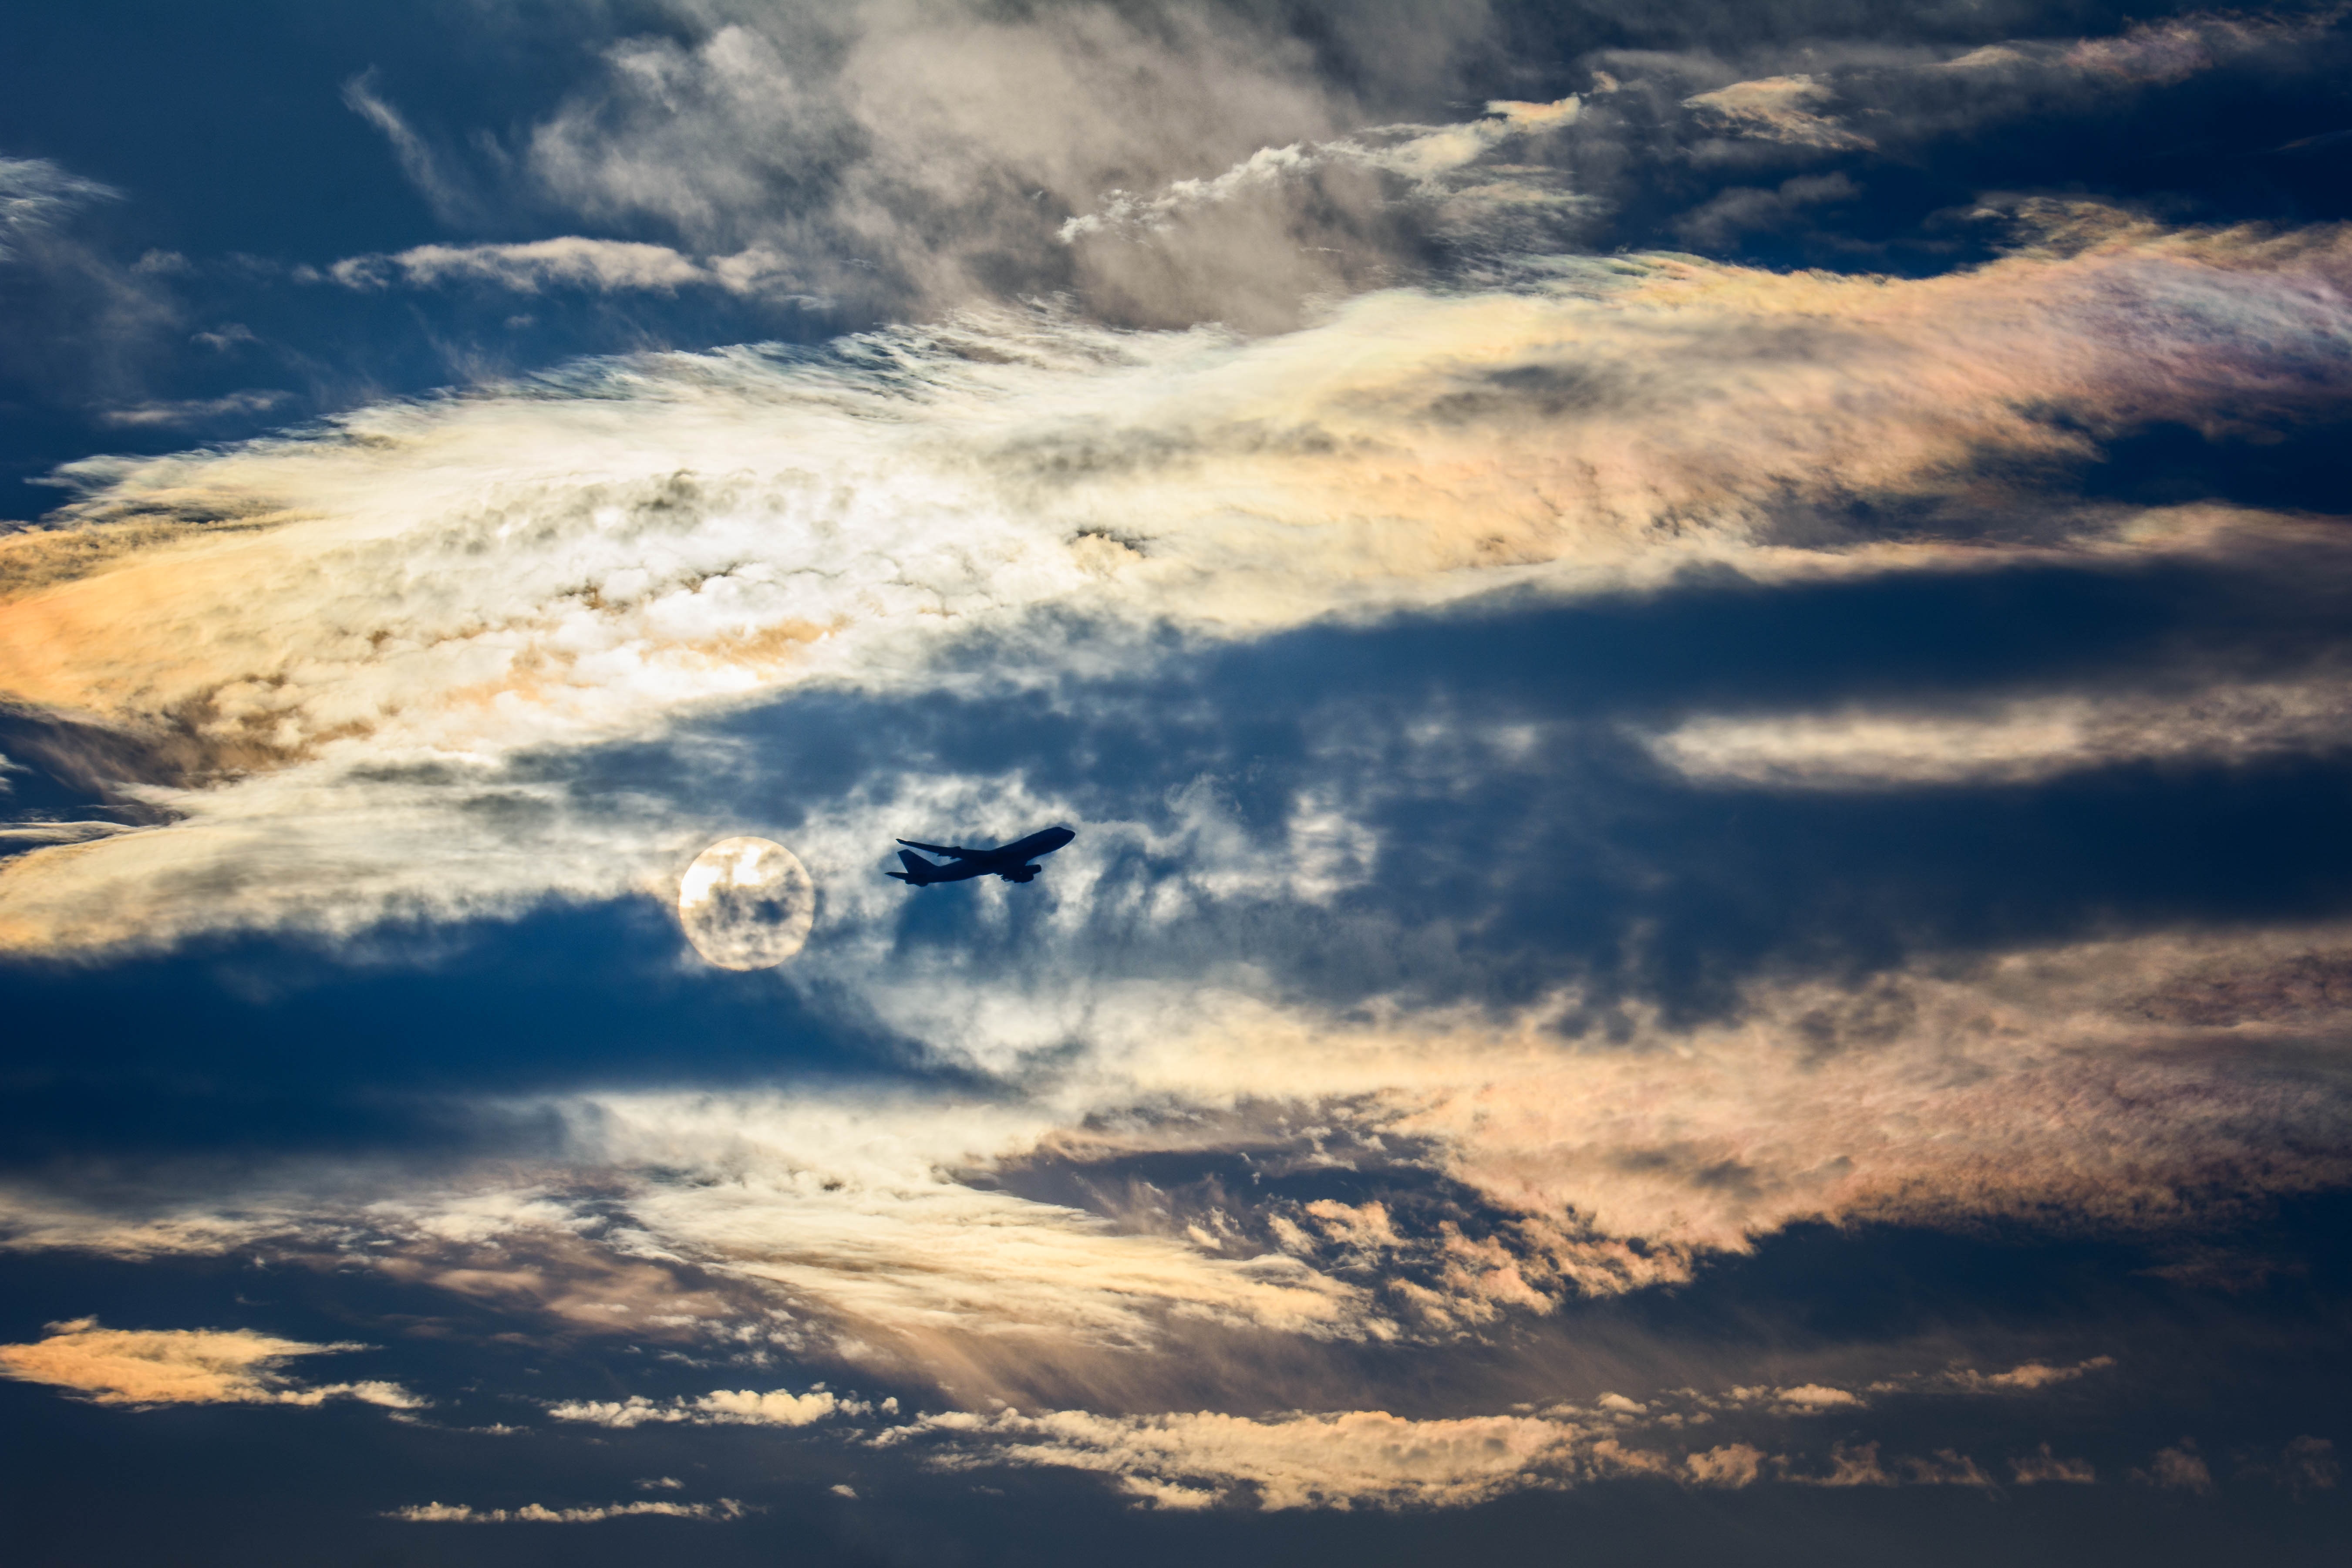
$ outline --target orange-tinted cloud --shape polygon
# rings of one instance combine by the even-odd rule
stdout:
[[[313,1344],[241,1331],[111,1331],[87,1318],[51,1325],[48,1336],[32,1343],[0,1345],[0,1374],[67,1389],[94,1403],[133,1406],[210,1403],[315,1405],[331,1396],[349,1397],[397,1409],[412,1409],[423,1403],[394,1384],[378,1381],[313,1386],[285,1377],[278,1368],[289,1359],[365,1348],[346,1343]]]

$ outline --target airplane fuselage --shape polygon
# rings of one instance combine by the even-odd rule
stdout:
[[[1076,836],[1072,829],[1056,825],[995,849],[933,845],[901,839],[898,842],[909,847],[898,854],[904,869],[887,874],[914,886],[964,880],[992,875],[1011,882],[1024,883],[1034,879],[1043,868],[1029,863],[1033,858],[1053,852],[1070,842]],[[915,848],[950,858],[948,864],[939,864],[909,852]]]

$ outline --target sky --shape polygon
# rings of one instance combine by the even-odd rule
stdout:
[[[0,1480],[26,1563],[2336,1563],[2352,1533],[2352,10],[2011,0],[256,0],[230,8],[97,0],[12,17],[0,89]],[[704,849],[740,837],[789,848],[812,889],[713,963],[689,935]],[[894,840],[993,845],[1056,823],[1076,830],[1033,882],[898,883]]]

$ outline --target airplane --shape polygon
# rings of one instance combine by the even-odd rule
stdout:
[[[886,874],[917,887],[995,875],[1009,882],[1026,883],[1034,880],[1043,868],[1025,862],[1062,847],[1076,837],[1075,830],[1056,825],[995,849],[981,849],[934,845],[902,839],[896,841],[910,847],[898,852],[905,869]],[[914,848],[950,858],[953,864],[943,866],[910,852]]]

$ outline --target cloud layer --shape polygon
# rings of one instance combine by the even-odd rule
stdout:
[[[494,792],[541,821],[546,802],[471,781],[517,751],[654,733],[683,711],[817,685],[918,689],[956,638],[1013,637],[1040,612],[1103,621],[1084,657],[1103,659],[1154,623],[1221,638],[1528,584],[1559,594],[1660,583],[1709,563],[1782,579],[1995,558],[1976,505],[1893,537],[1830,521],[1864,496],[1939,510],[1990,476],[2081,455],[2080,422],[2301,417],[2334,393],[2352,327],[2340,308],[2340,237],[2162,232],[2108,213],[2068,212],[2069,254],[2028,251],[1981,269],[1915,282],[1770,274],[1668,258],[1565,265],[1558,281],[1488,295],[1380,294],[1348,304],[1318,327],[1260,343],[1208,334],[1112,334],[1046,318],[880,335],[817,357],[742,352],[608,363],[497,394],[369,410],[323,432],[176,458],[83,465],[76,531],[18,548],[52,584],[0,606],[0,685],[20,704],[121,732],[143,778],[81,768],[175,826],[17,859],[0,874],[0,927],[19,948],[81,947],[293,919],[341,931],[395,913],[507,908],[542,894],[605,893],[656,872],[687,845],[651,825],[611,821],[568,856],[464,849],[470,803]],[[2192,550],[2295,526],[2211,510],[2148,513],[2046,510],[2011,549]],[[239,521],[124,557],[84,542],[158,516]],[[96,574],[57,583],[41,552],[104,562]],[[336,865],[335,910],[316,904],[323,863]]]
[[[0,1009],[28,1019],[3,1064],[0,1251],[101,1298],[110,1279],[204,1277],[280,1330],[17,1328],[0,1370],[148,1432],[163,1405],[369,1404],[351,1430],[556,1456],[499,1479],[406,1479],[362,1505],[383,1527],[659,1520],[756,1524],[742,1456],[849,1517],[898,1489],[1086,1488],[1167,1510],[1453,1510],[1570,1487],[1805,1505],[2268,1494],[2301,1507],[2339,1480],[2315,1357],[2341,1271],[2303,1258],[2352,1186],[2352,860],[2340,832],[2352,578],[2337,468],[2352,356],[2352,237],[2324,200],[2326,132],[2263,130],[2262,93],[2333,104],[2341,13],[2171,14],[2135,24],[2007,5],[1895,19],[1816,8],[682,3],[580,11],[577,47],[497,117],[345,60],[340,125],[424,199],[379,224],[309,230],[302,253],[104,261],[92,225],[128,204],[58,162],[0,158],[0,286],[91,348],[46,385],[110,441],[320,414],[261,439],[70,463],[62,509],[0,543]],[[804,864],[774,942],[695,953],[698,851],[775,839]],[[1058,820],[1079,831],[1033,885],[911,889],[877,875],[898,837],[992,842]],[[431,377],[306,362],[283,320],[401,322]],[[403,1381],[301,1382],[299,1357],[398,1355]],[[2248,1361],[2307,1401],[2231,1415]],[[124,369],[167,338],[210,368],[180,383]],[[2224,166],[2189,200],[2145,169]],[[856,327],[822,346],[714,342]]]

